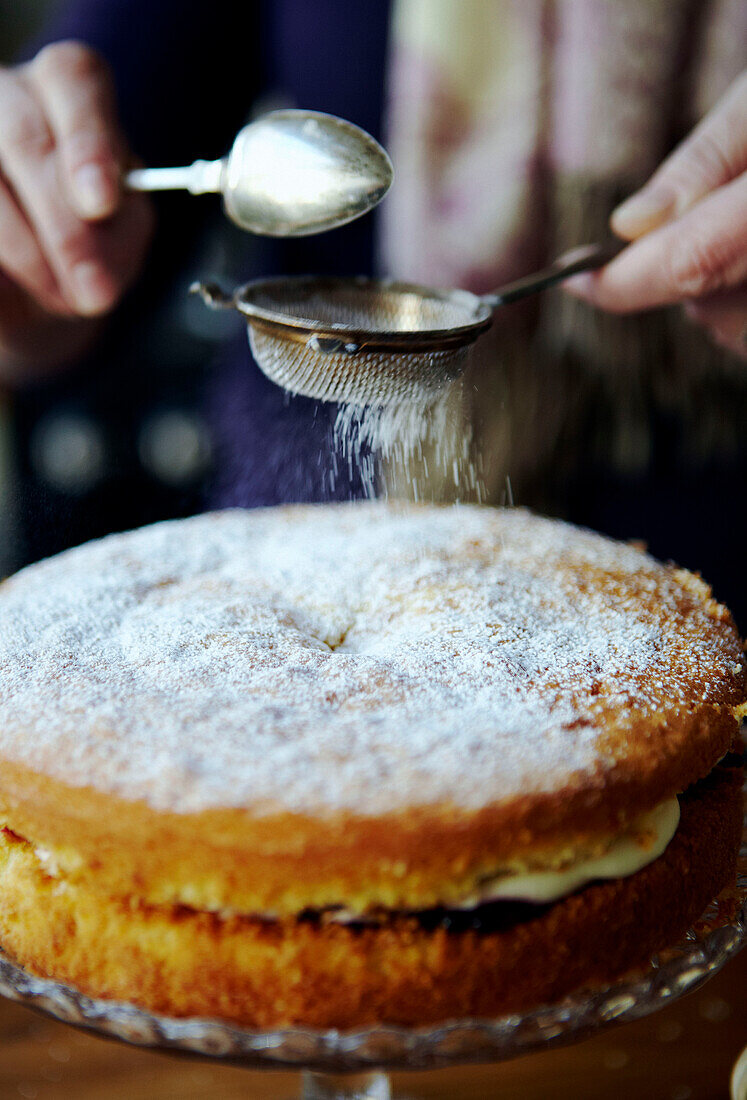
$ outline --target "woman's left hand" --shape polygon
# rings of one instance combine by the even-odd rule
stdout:
[[[708,328],[716,342],[747,358],[747,75],[746,71],[717,105],[654,174],[647,184],[612,213],[611,226],[617,235],[633,243],[601,271],[567,280],[568,291],[606,310],[623,314],[682,302],[689,317]]]

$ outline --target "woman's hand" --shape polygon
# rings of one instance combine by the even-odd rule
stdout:
[[[78,356],[98,329],[96,321],[114,307],[139,271],[152,231],[152,209],[143,195],[122,194],[121,173],[131,158],[117,122],[113,84],[106,63],[91,49],[74,41],[46,46],[28,65],[0,69],[0,375],[21,378]]]
[[[613,212],[611,224],[615,233],[633,243],[601,272],[577,277],[567,282],[568,290],[604,309],[623,313],[683,302],[689,316],[706,326],[718,343],[747,357],[747,76],[746,72],[690,135],[661,166],[645,186]]]

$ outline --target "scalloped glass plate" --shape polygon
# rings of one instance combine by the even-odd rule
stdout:
[[[643,1017],[701,985],[737,953],[747,937],[747,817],[746,813],[736,887],[721,894],[680,942],[653,958],[647,969],[625,977],[607,988],[579,990],[560,1001],[528,1012],[489,1020],[461,1019],[422,1028],[379,1026],[351,1031],[296,1029],[249,1031],[214,1020],[194,1018],[180,1019],[158,1016],[130,1004],[93,999],[70,987],[29,974],[0,951],[0,993],[61,1020],[128,1043],[226,1060],[249,1067],[310,1068],[331,1073],[366,1071],[376,1068],[424,1068],[471,1062],[498,1062],[536,1050],[581,1039],[608,1025]]]

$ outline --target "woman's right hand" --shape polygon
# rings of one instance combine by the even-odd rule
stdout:
[[[29,64],[0,69],[0,378],[20,380],[76,358],[96,334],[102,317],[115,306],[140,271],[152,232],[154,212],[144,195],[122,192],[122,172],[132,160],[118,123],[112,77],[103,59],[86,45],[70,41],[44,47]]]
[[[617,235],[632,242],[616,259],[599,271],[567,280],[565,288],[597,306],[620,314],[680,303],[691,318],[706,327],[718,344],[747,359],[747,70],[703,120],[658,169],[646,185],[613,213],[610,225]]]

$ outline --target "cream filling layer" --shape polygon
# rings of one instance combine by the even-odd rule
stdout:
[[[473,894],[454,907],[468,909],[497,900],[515,900],[543,903],[554,901],[569,894],[595,880],[627,877],[642,869],[663,854],[675,833],[680,819],[679,800],[675,797],[663,802],[637,820],[633,830],[615,839],[609,849],[602,855],[582,860],[562,870],[540,871],[505,875],[481,881]]]
[[[581,860],[561,870],[509,873],[480,880],[474,890],[466,898],[449,902],[447,908],[451,910],[468,911],[482,905],[503,900],[546,904],[566,896],[593,881],[631,876],[661,856],[674,836],[680,820],[680,808],[678,798],[672,797],[639,817],[629,831],[616,838],[604,854]],[[334,922],[349,923],[367,919],[345,908],[327,911],[325,918]]]

